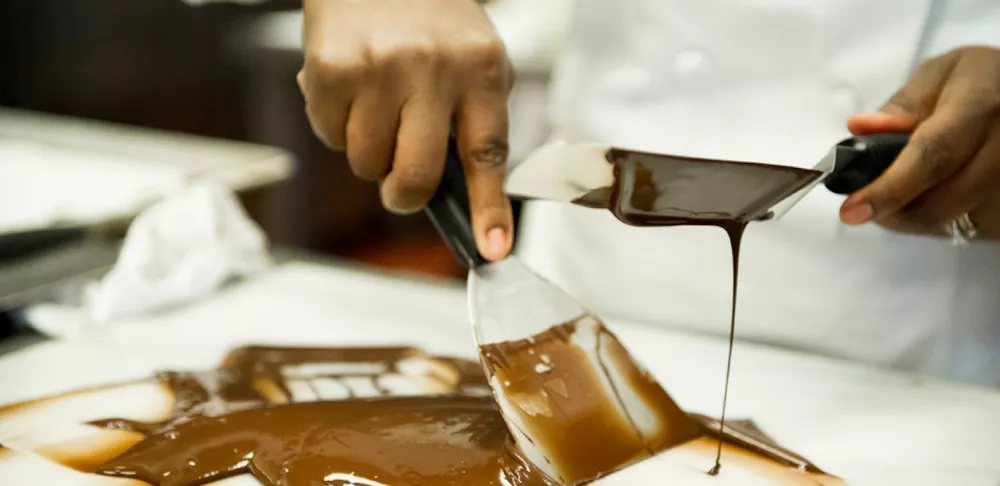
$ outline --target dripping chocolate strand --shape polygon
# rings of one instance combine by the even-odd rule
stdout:
[[[735,339],[735,328],[740,252],[743,234],[746,227],[746,223],[732,223],[720,225],[727,233],[731,244],[733,273],[732,291],[731,317],[725,379],[722,407],[719,424],[719,433],[718,446],[714,465],[708,474],[713,476],[718,475],[721,469],[721,459],[723,447],[725,423],[733,353]]]
[[[718,447],[715,463],[708,474],[717,475],[721,468],[722,441],[735,339],[735,322],[740,250],[744,230],[749,222],[770,219],[770,208],[821,175],[816,171],[788,167],[702,159],[611,149],[606,158],[614,167],[614,184],[609,188],[598,188],[573,202],[590,207],[607,207],[622,222],[635,226],[717,226],[727,231],[732,252],[733,274],[730,330]]]

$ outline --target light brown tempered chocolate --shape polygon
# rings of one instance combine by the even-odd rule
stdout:
[[[487,383],[481,367],[473,361],[431,358],[450,365],[446,378],[453,390],[443,396],[395,397],[275,404],[256,392],[253,383],[265,374],[282,384],[282,366],[305,363],[334,361],[381,362],[391,371],[403,360],[424,355],[411,348],[343,349],[244,348],[231,353],[222,369],[206,373],[162,373],[157,377],[176,397],[171,418],[161,423],[151,424],[111,419],[96,421],[93,426],[141,433],[144,438],[135,445],[130,432],[127,452],[92,451],[92,457],[75,451],[71,454],[48,453],[45,457],[85,472],[140,479],[153,485],[198,486],[237,474],[250,473],[266,486],[347,485],[337,474],[353,473],[359,478],[393,486],[483,485],[552,486],[557,484],[522,457],[491,397],[461,395],[459,389],[482,389]],[[682,424],[683,428],[668,428],[661,443],[646,442],[638,447],[657,450],[682,441],[687,436],[701,437],[712,434],[716,425],[707,418],[685,416],[652,378],[640,370],[630,375],[640,387],[655,387],[642,395],[674,405],[669,424]],[[796,469],[818,471],[813,466],[749,428],[745,434],[729,425],[722,436],[728,441],[767,461]],[[603,341],[601,345],[611,351],[605,354],[615,360],[617,340]]]
[[[456,485],[465,484],[531,486],[552,485],[517,453],[494,403],[489,398],[450,396],[300,403],[234,412],[216,417],[195,417],[149,435],[146,440],[101,467],[99,473],[112,476],[135,477],[152,484],[184,486],[201,484],[249,471],[265,485],[303,485],[348,483],[345,473],[391,485]]]
[[[95,421],[92,425],[147,434],[143,441],[95,470],[99,474],[140,479],[154,485],[193,486],[249,472],[265,485],[349,484],[342,474],[350,473],[369,480],[394,485],[450,485],[469,484],[525,486],[545,486],[553,483],[520,456],[491,398],[454,394],[426,397],[358,399],[270,405],[254,385],[263,379],[275,382],[291,402],[281,370],[286,365],[315,362],[360,362],[381,364],[386,371],[395,371],[402,360],[422,356],[419,350],[404,348],[310,349],[244,348],[230,354],[221,370],[215,374],[161,373],[157,378],[170,386],[176,399],[172,418],[164,423],[150,424],[118,419]],[[453,391],[486,385],[481,366],[466,360],[433,358],[448,365]]]
[[[748,223],[771,218],[770,208],[823,175],[820,171],[791,167],[704,159],[612,149],[607,154],[608,162],[614,165],[614,181],[612,186],[595,190],[574,201],[584,206],[610,209],[620,221],[633,226],[669,226],[692,225],[721,227],[727,234],[731,243],[733,278],[729,346],[720,429],[725,422],[732,353],[734,343],[739,261],[742,238]],[[722,443],[720,439],[715,466],[708,472],[715,476],[721,467]]]
[[[526,429],[526,434],[539,444],[545,444],[548,458],[563,479],[573,483],[593,479],[650,456],[663,449],[683,443],[700,435],[699,425],[683,413],[652,378],[637,367],[625,349],[609,331],[597,322],[584,323],[596,334],[596,349],[586,350],[573,341],[580,322],[575,321],[556,326],[540,334],[521,340],[485,345],[480,348],[482,359],[495,384],[514,405],[513,409]],[[609,364],[622,373],[629,387],[666,428],[646,438],[621,410],[622,399],[610,379]],[[612,362],[594,366],[593,359],[605,356]]]

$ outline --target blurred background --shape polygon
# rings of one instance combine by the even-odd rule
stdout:
[[[195,9],[177,0],[89,0],[81,3],[62,0],[0,0],[0,108],[25,110],[280,147],[294,156],[296,169],[282,181],[239,192],[245,207],[276,245],[304,249],[379,266],[453,277],[464,275],[423,215],[397,216],[386,213],[379,204],[377,186],[355,180],[341,154],[330,152],[315,139],[308,125],[294,77],[302,63],[298,29],[300,1],[274,0],[257,5],[210,4]]]

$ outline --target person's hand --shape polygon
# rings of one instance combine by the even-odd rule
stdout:
[[[978,228],[978,238],[1000,239],[1000,49],[987,47],[965,47],[928,61],[919,67],[904,87],[891,97],[879,113],[856,116],[849,121],[848,128],[855,134],[912,131],[911,141],[898,158],[879,179],[852,195],[843,204],[840,213],[843,223],[856,224],[874,221],[890,229],[913,233],[944,235],[947,223],[967,212]]]
[[[298,77],[314,132],[329,148],[345,150],[352,170],[360,178],[379,182],[383,206],[394,212],[409,213],[421,209],[433,195],[443,172],[449,136],[453,126],[468,183],[473,227],[481,254],[492,261],[504,257],[511,248],[513,225],[510,203],[503,191],[508,145],[507,97],[514,77],[504,46],[481,7],[474,0],[304,0],[304,66]]]

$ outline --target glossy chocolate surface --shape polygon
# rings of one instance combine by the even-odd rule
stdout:
[[[45,442],[34,453],[78,471],[139,480],[154,485],[176,486],[209,484],[232,476],[250,474],[265,486],[358,485],[458,485],[549,486],[560,484],[531,464],[516,446],[495,401],[490,397],[482,367],[473,361],[429,356],[414,348],[346,349],[242,348],[231,353],[220,370],[196,373],[166,372],[155,377],[170,398],[161,421],[151,423],[110,417],[90,422],[91,433],[72,436],[72,442]],[[626,453],[607,451],[606,444],[585,444],[586,433],[576,434],[591,418],[566,412],[565,422],[549,421],[550,430],[566,432],[581,456],[563,458],[576,463],[583,457],[615,466],[589,468],[580,474],[604,476],[626,464],[666,449],[695,447],[718,432],[718,421],[683,413],[649,374],[637,367],[617,340],[598,323],[587,324],[597,330],[604,356],[619,381],[663,413],[660,427],[638,427],[640,434],[620,445]],[[808,474],[823,474],[802,458],[778,446],[748,422],[729,422],[723,431],[723,439],[763,467],[803,473],[801,484],[813,484]],[[571,380],[594,379],[570,374],[578,356],[564,345],[580,323],[568,323],[532,338],[541,348],[527,341],[508,345],[506,366],[518,367],[518,353],[545,350],[556,376]],[[19,413],[60,403],[61,396],[0,408],[0,420],[16,420]],[[601,411],[601,399],[596,404],[563,402],[559,405]],[[0,459],[15,461],[21,445],[0,451]],[[88,395],[86,390],[65,395],[71,401]],[[122,390],[146,385],[137,384],[122,384]],[[628,433],[629,424],[613,424]],[[115,387],[94,390],[106,394]],[[538,385],[519,384],[527,390]]]
[[[683,413],[657,382],[637,365],[615,336],[598,321],[589,317],[559,325],[542,333],[525,339],[481,346],[482,359],[496,387],[502,387],[503,399],[511,402],[509,409],[516,417],[515,423],[540,448],[562,480],[573,483],[591,480],[651,456],[662,450],[697,438],[701,433],[698,423]],[[637,424],[632,421],[635,416],[648,417],[646,424]]]
[[[636,226],[678,226],[683,225],[718,226],[726,232],[731,242],[733,278],[729,344],[720,427],[725,423],[735,330],[740,250],[745,227],[751,222],[766,220],[771,217],[770,208],[822,176],[820,171],[783,166],[734,162],[646,153],[611,148],[605,156],[614,167],[614,181],[612,186],[595,190],[574,201],[583,206],[609,209],[621,222]],[[715,465],[708,473],[716,476],[722,466],[722,443],[720,439]]]

